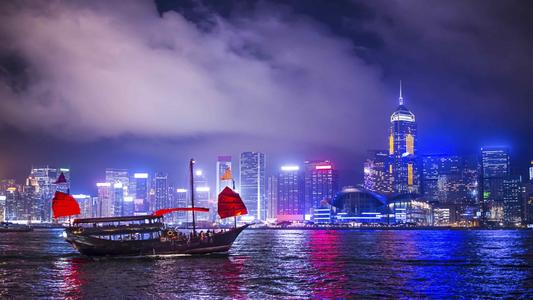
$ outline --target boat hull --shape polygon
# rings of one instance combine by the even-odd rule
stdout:
[[[134,257],[143,256],[164,256],[187,255],[202,254],[223,253],[229,251],[233,243],[238,236],[247,226],[243,226],[220,233],[215,234],[211,237],[202,239],[196,238],[186,241],[154,239],[144,240],[121,240],[123,241],[102,239],[87,235],[74,234],[74,229],[66,228],[66,241],[73,245],[80,253],[89,256],[130,256]]]

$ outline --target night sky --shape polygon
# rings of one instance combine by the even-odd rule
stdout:
[[[31,167],[44,164],[71,167],[74,193],[93,193],[95,180],[103,179],[105,167],[128,168],[134,171],[167,171],[175,183],[185,184],[187,158],[195,157],[213,181],[216,155],[229,154],[235,157],[242,151],[266,152],[269,169],[273,170],[285,163],[299,163],[306,159],[331,159],[341,169],[341,184],[356,184],[361,180],[363,159],[368,149],[386,149],[390,113],[397,107],[399,81],[403,80],[405,104],[417,116],[419,153],[446,153],[475,154],[482,145],[506,145],[510,147],[514,172],[524,175],[533,155],[533,33],[533,3],[529,1],[311,1],[1,1],[0,10],[0,178],[15,178],[22,182]]]

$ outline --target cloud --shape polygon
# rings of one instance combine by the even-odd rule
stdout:
[[[282,10],[263,10],[233,19],[225,19],[212,14],[209,29],[189,21],[177,12],[168,12],[160,16],[152,2],[136,1],[69,2],[65,1],[36,2],[29,1],[5,6],[1,11],[0,38],[5,46],[0,51],[3,56],[20,60],[22,65],[12,69],[4,67],[0,84],[0,118],[3,123],[27,131],[37,130],[69,140],[90,140],[123,136],[183,138],[212,135],[232,135],[244,137],[256,137],[262,140],[279,139],[295,142],[317,143],[352,146],[361,143],[372,143],[374,138],[365,134],[366,127],[381,126],[372,115],[379,113],[379,107],[385,98],[378,68],[368,64],[354,55],[352,42],[335,36],[313,21]]]

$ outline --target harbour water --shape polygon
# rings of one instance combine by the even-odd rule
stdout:
[[[214,299],[225,298],[353,298],[357,297],[372,298],[483,298],[488,297],[533,299],[533,230],[383,230],[247,230],[240,236],[228,256],[186,257],[167,259],[104,259],[94,260],[80,255],[61,238],[61,229],[52,229],[21,233],[7,233],[0,235],[0,298],[101,298],[132,299],[155,298],[181,299],[204,298]]]

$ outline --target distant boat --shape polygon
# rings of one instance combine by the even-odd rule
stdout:
[[[65,239],[82,254],[90,256],[127,256],[131,257],[142,256],[171,256],[197,254],[227,253],[238,236],[248,225],[233,228],[224,230],[203,230],[199,232],[196,227],[196,212],[209,212],[208,208],[199,208],[194,206],[194,193],[191,193],[191,208],[169,208],[156,211],[152,215],[96,218],[76,219],[72,222],[72,226],[65,228]],[[240,195],[227,186],[220,194],[218,198],[218,212],[221,218],[234,217],[248,213]],[[192,231],[186,233],[177,231],[166,226],[163,219],[166,214],[180,211],[192,211]],[[56,206],[63,212],[54,212],[55,217],[71,216],[73,212],[79,214],[79,207],[75,199],[69,195],[60,195],[53,200],[58,202]],[[194,160],[190,160],[191,191],[194,190],[194,184],[192,179]]]
[[[0,225],[0,233],[7,232],[29,232],[33,230],[33,229],[31,226],[22,224],[16,224],[8,222],[1,222]]]

